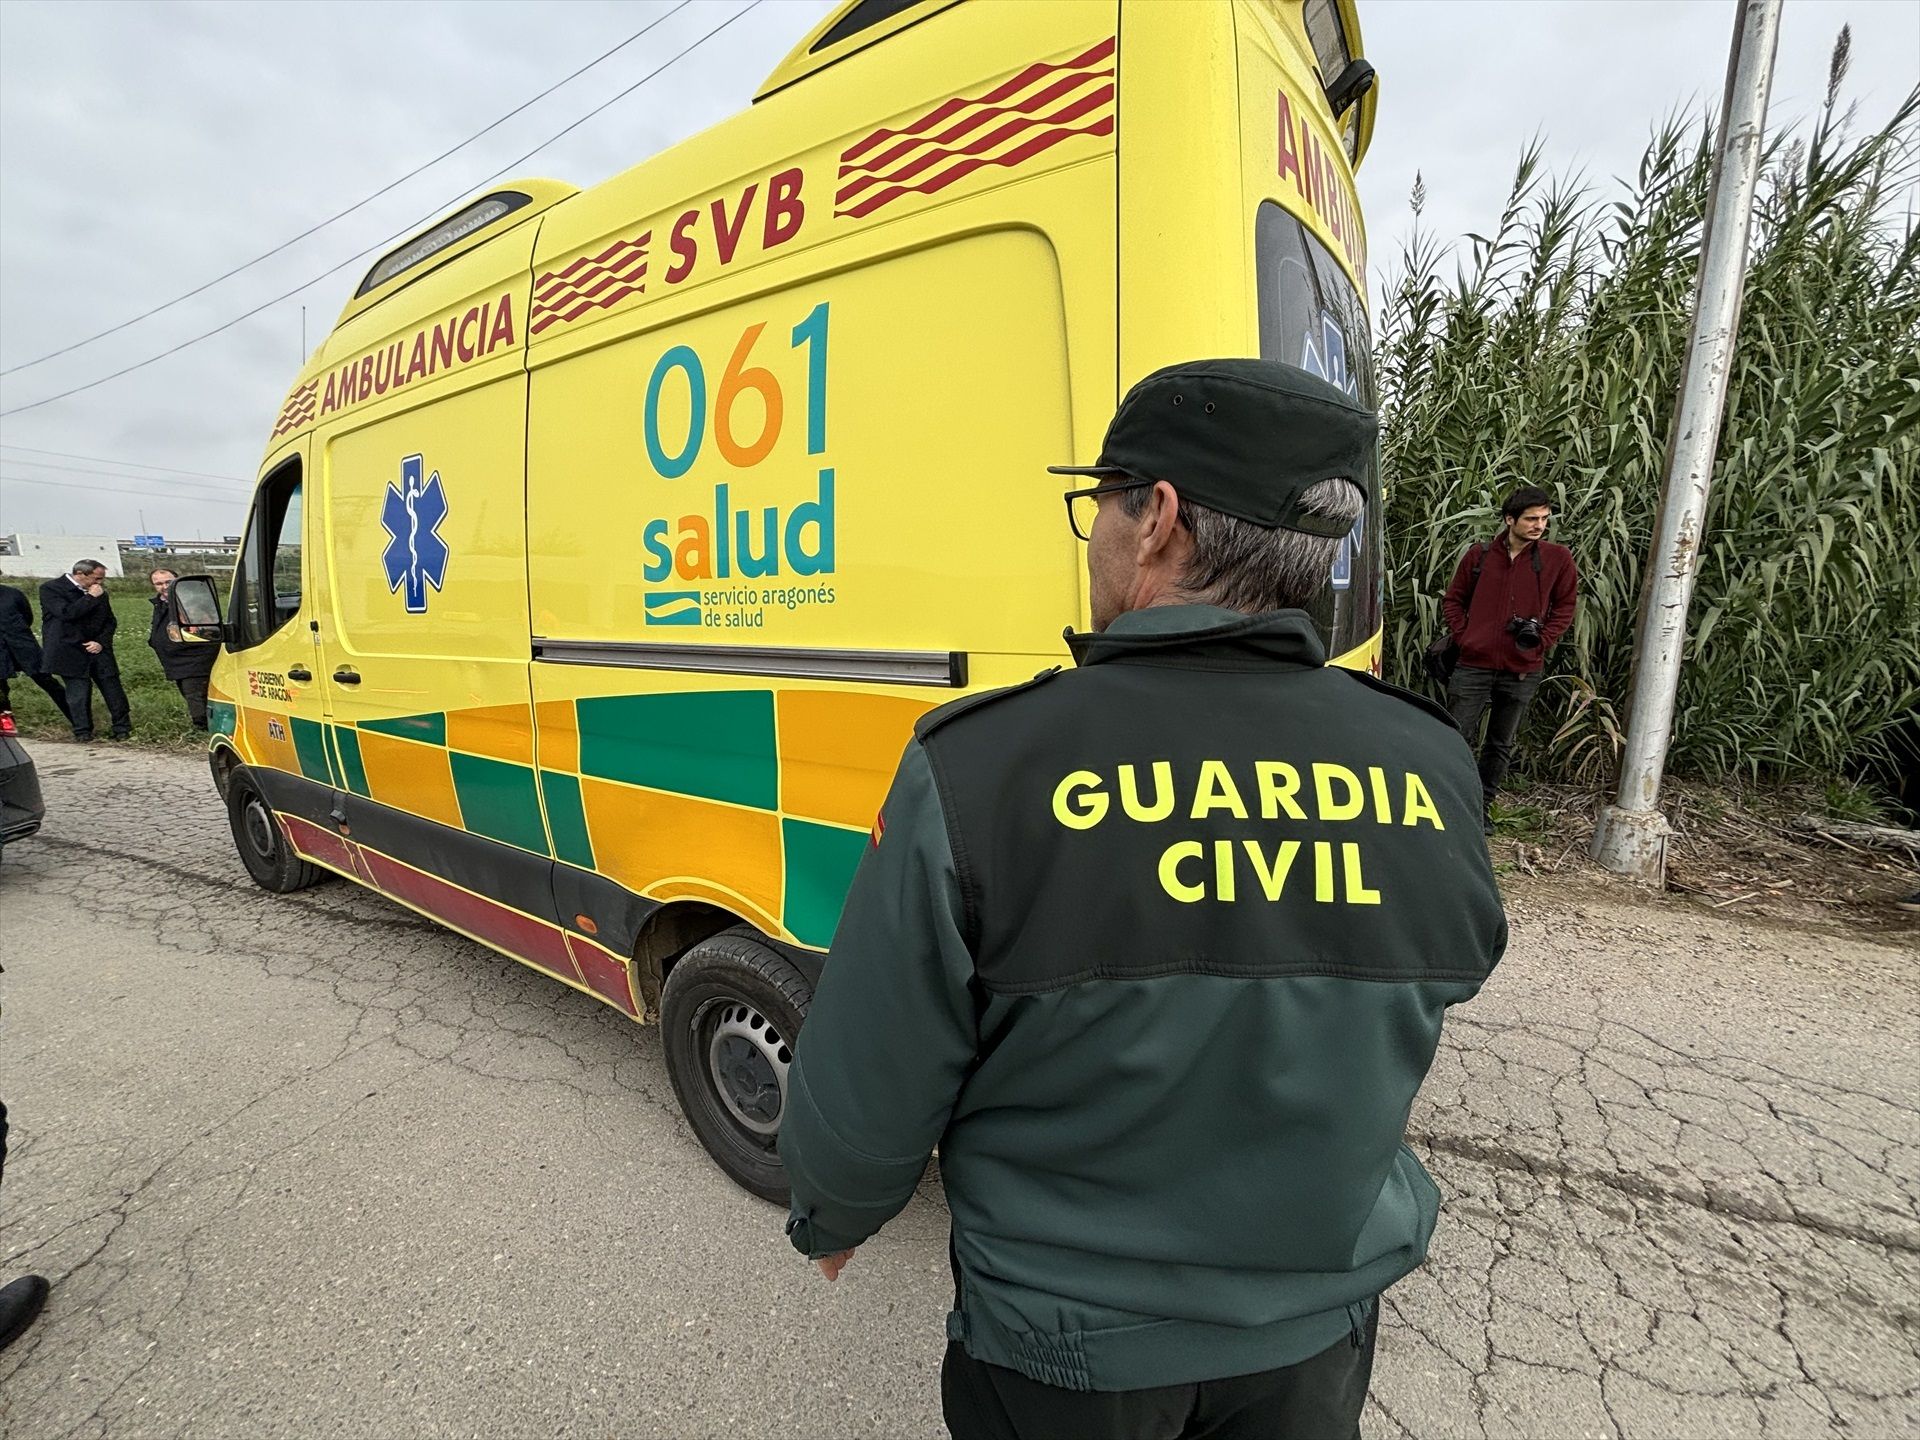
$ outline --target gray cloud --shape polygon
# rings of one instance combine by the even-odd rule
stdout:
[[[270,247],[445,149],[666,11],[667,0],[556,5],[421,3],[149,4],[12,1],[0,6],[0,365],[13,365],[134,314]],[[1405,200],[1416,168],[1429,183],[1428,228],[1446,236],[1490,223],[1526,135],[1544,132],[1554,165],[1580,164],[1601,180],[1632,165],[1649,124],[1688,99],[1718,101],[1734,7],[1730,0],[1361,0],[1366,49],[1383,74],[1379,130],[1360,180],[1376,263],[1388,263],[1409,229]],[[127,378],[0,422],[0,443],[235,476],[226,498],[157,478],[146,497],[19,481],[86,481],[10,450],[0,462],[0,529],[133,532],[140,514],[159,532],[233,533],[267,432],[301,358],[300,305],[307,305],[307,345],[318,346],[367,261],[360,261],[219,336]],[[70,356],[0,381],[0,405],[20,404],[92,378],[204,331],[466,196],[488,175],[739,9],[739,0],[698,0],[627,51],[393,194],[206,295]],[[746,106],[759,82],[830,6],[827,0],[773,0],[528,164],[527,171],[591,185]],[[1788,0],[1774,116],[1804,119],[1823,95],[1829,45],[1842,22],[1855,26],[1855,65],[1849,89],[1868,120],[1885,113],[1920,72],[1920,9],[1904,0]]]

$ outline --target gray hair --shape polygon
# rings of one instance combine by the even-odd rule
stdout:
[[[83,559],[75,562],[71,569],[70,574],[89,574],[106,569],[105,565],[97,559]]]
[[[1326,584],[1342,539],[1256,525],[1181,498],[1179,512],[1192,533],[1195,548],[1176,586],[1190,600],[1252,614],[1277,609],[1306,608]],[[1358,487],[1343,479],[1328,479],[1311,486],[1301,498],[1305,511],[1351,526],[1364,510],[1365,495]],[[1144,512],[1151,490],[1145,487],[1128,491],[1121,497],[1126,513],[1134,519]]]

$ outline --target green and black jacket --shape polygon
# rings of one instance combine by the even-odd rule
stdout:
[[[1474,996],[1504,950],[1507,929],[1480,828],[1481,787],[1468,747],[1437,706],[1369,678],[1331,667],[1306,614],[1170,607],[1127,614],[1101,635],[1071,637],[1079,668],[944,707],[925,718],[908,748],[849,896],[791,1073],[780,1147],[794,1192],[788,1234],[812,1258],[860,1244],[907,1204],[936,1144],[951,1212],[960,1292],[948,1329],[977,1358],[1068,1389],[1120,1390],[1252,1373],[1306,1359],[1356,1328],[1365,1304],[1424,1260],[1439,1192],[1402,1140],[1411,1104],[1435,1054],[1445,1008]]]

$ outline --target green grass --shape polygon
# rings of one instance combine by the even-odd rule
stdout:
[[[188,750],[205,748],[206,734],[190,726],[185,702],[174,683],[164,678],[158,658],[146,642],[151,618],[149,582],[142,577],[108,580],[108,591],[119,623],[113,647],[129,702],[135,742],[162,748]],[[71,741],[71,728],[32,681],[16,676],[9,684],[15,722],[28,738]],[[106,707],[96,687],[93,702],[95,736],[107,736],[111,727]],[[11,581],[30,593],[39,619],[38,582]]]
[[[1870,788],[1845,780],[1830,780],[1824,786],[1824,798],[1827,814],[1834,818],[1869,824],[1885,824],[1888,820],[1888,808],[1884,800]]]
[[[1509,803],[1496,800],[1491,813],[1495,833],[1501,837],[1526,840],[1537,840],[1547,832],[1547,818],[1545,812],[1538,807],[1521,803]]]

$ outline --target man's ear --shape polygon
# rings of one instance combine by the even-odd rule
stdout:
[[[1176,541],[1180,531],[1178,494],[1168,482],[1158,481],[1153,486],[1147,511],[1139,534],[1138,559],[1142,565],[1162,556]]]

